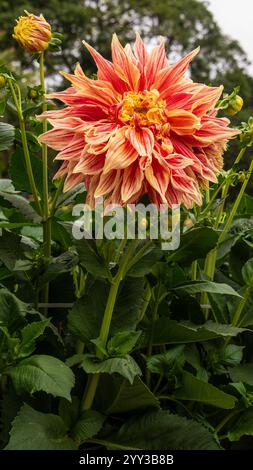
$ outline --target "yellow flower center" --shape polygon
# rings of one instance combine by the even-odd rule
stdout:
[[[159,98],[159,93],[156,89],[151,91],[147,91],[135,93],[133,92],[129,92],[125,93],[119,115],[119,117],[125,124],[133,125],[137,123],[142,126],[147,126],[153,124],[162,124],[166,122],[166,113],[165,115],[166,102]]]

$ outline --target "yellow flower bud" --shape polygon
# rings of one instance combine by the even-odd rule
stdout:
[[[37,53],[42,52],[47,49],[52,36],[51,27],[49,23],[45,19],[43,15],[37,16],[29,13],[25,11],[27,16],[21,16],[17,21],[16,19],[17,24],[14,28],[13,38],[16,39],[20,46],[30,53]]]
[[[0,75],[0,89],[5,87],[6,83],[6,78],[2,75]]]
[[[238,95],[236,95],[230,102],[227,108],[226,109],[226,114],[230,115],[228,116],[233,116],[240,112],[242,108],[244,103],[242,98]]]

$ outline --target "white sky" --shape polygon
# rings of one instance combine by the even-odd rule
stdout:
[[[233,38],[238,40],[248,56],[248,57],[252,64],[249,68],[249,70],[253,75],[253,0],[208,0],[209,8],[212,12],[221,28],[226,34]]]

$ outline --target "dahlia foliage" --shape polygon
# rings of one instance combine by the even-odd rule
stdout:
[[[98,69],[97,79],[88,78],[78,64],[73,75],[62,73],[73,85],[64,91],[50,94],[51,99],[58,99],[68,106],[63,109],[48,111],[41,116],[48,119],[54,128],[40,136],[40,140],[59,152],[56,159],[63,162],[55,177],[66,176],[64,189],[68,190],[81,182],[85,183],[87,190],[87,202],[94,205],[95,198],[103,196],[107,203],[127,204],[137,202],[142,195],[147,193],[151,202],[158,204],[184,204],[188,209],[195,203],[200,205],[202,201],[201,189],[206,188],[209,181],[215,182],[223,164],[222,156],[228,140],[236,135],[237,131],[229,128],[229,119],[216,117],[217,113],[215,106],[222,92],[223,87],[211,87],[193,82],[186,73],[191,60],[195,57],[199,49],[195,50],[172,66],[167,59],[163,40],[148,54],[139,35],[137,35],[133,51],[128,43],[124,49],[115,34],[112,40],[112,62],[105,59],[89,45],[85,44],[95,61]]]

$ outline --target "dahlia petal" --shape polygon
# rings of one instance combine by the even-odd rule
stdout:
[[[110,193],[114,188],[117,184],[117,180],[119,179],[120,173],[120,172],[116,170],[112,170],[106,173],[102,173],[100,177],[98,185],[94,193],[94,197],[97,198],[105,195]]]
[[[103,170],[105,174],[113,169],[123,169],[127,167],[133,163],[137,159],[138,155],[137,151],[131,145],[125,137],[125,131],[122,132],[122,128],[110,141],[108,150],[106,156],[105,165]]]
[[[169,65],[168,58],[167,60],[165,49],[165,40],[162,38],[159,45],[153,48],[147,60],[146,66],[148,86],[152,86],[154,83],[157,75],[159,71],[163,69]]]
[[[103,168],[105,159],[104,156],[85,153],[80,159],[76,165],[73,170],[73,173],[82,173],[85,175],[93,175],[100,174]]]
[[[118,75],[115,72],[113,64],[108,60],[104,59],[94,48],[87,43],[88,42],[83,41],[83,43],[88,50],[92,56],[98,68],[98,72],[97,75],[100,80],[111,82],[113,86],[118,92],[123,93],[127,90],[126,83],[120,79]]]
[[[121,187],[121,196],[123,203],[125,203],[135,196],[140,190],[141,189],[144,176],[138,164],[135,163],[126,168],[123,174],[123,179]]]
[[[67,145],[71,142],[75,135],[76,134],[72,131],[68,131],[65,129],[51,129],[38,137],[39,142],[47,144],[50,147],[56,150],[61,150]]]
[[[178,134],[181,135],[190,134],[195,131],[195,130],[200,128],[201,124],[200,119],[196,116],[188,111],[181,109],[174,109],[176,110],[167,111],[166,114],[172,130]]]
[[[154,146],[154,136],[150,129],[146,128],[138,128],[130,127],[126,132],[126,136],[140,156],[147,156],[152,154]]]
[[[152,162],[152,165],[148,166],[145,171],[145,176],[148,182],[155,190],[159,192],[162,198],[166,203],[166,200],[164,196],[166,192],[170,179],[170,171],[159,164],[159,163],[155,158]]]
[[[116,73],[127,83],[132,90],[137,90],[140,76],[140,72],[135,64],[132,63],[118,39],[117,35],[114,33],[112,41],[112,58],[115,68]]]

